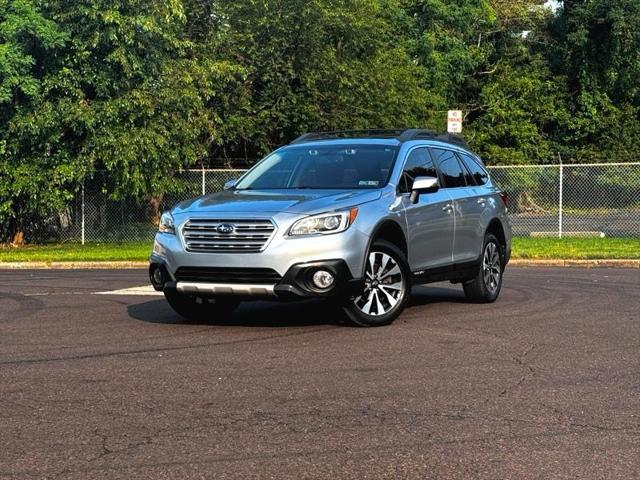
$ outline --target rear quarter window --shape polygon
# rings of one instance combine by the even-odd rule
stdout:
[[[489,179],[489,175],[485,168],[475,159],[469,155],[460,153],[460,157],[468,170],[471,174],[474,180],[476,185],[483,185],[487,183]]]

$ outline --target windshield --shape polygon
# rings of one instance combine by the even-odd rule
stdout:
[[[348,145],[305,146],[288,147],[275,152],[260,162],[243,177],[234,188],[239,190],[246,189],[256,190],[261,189],[372,189],[381,188],[387,184],[398,148],[386,145]]]

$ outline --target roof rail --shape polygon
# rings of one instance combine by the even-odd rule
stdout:
[[[330,131],[312,132],[301,135],[290,143],[294,144],[307,142],[313,140],[317,140],[347,137],[365,137],[396,138],[405,130],[401,129],[366,129],[364,130],[348,130]]]
[[[449,143],[456,144],[466,149],[470,149],[470,147],[466,140],[461,136],[456,134],[448,133],[444,133],[436,136],[436,139]]]
[[[312,132],[304,134],[294,140],[289,144],[298,144],[316,140],[324,140],[354,137],[387,138],[394,138],[401,142],[413,140],[424,139],[437,140],[458,145],[469,150],[469,145],[461,136],[448,133],[437,133],[431,130],[425,129],[367,129],[365,130],[351,130]]]
[[[424,129],[409,129],[404,131],[402,135],[398,137],[398,141],[404,142],[412,140],[425,139],[437,140],[458,145],[463,147],[469,149],[468,143],[459,135],[448,133],[437,133],[433,131]]]
[[[403,131],[401,135],[397,139],[402,142],[418,139],[427,138],[432,138],[437,135],[434,131],[426,129],[408,129]]]

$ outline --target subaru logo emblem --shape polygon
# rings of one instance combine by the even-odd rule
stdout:
[[[216,229],[218,233],[223,234],[229,234],[234,233],[235,229],[234,225],[228,224],[220,224]]]

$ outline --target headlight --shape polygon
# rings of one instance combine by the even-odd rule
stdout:
[[[317,215],[301,219],[294,224],[289,231],[289,236],[321,234],[329,234],[338,233],[344,231],[355,221],[359,209],[355,207],[349,210],[340,212],[335,212]]]
[[[158,230],[159,232],[164,233],[175,234],[174,221],[173,216],[168,212],[164,212],[161,217]]]

